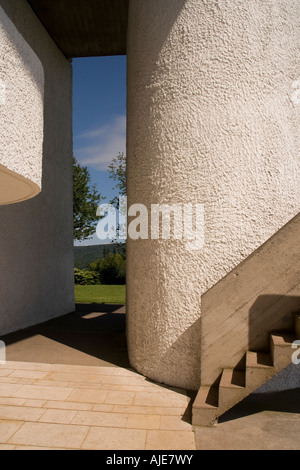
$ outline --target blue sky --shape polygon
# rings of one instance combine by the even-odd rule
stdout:
[[[88,167],[93,182],[102,196],[102,202],[108,202],[118,193],[112,189],[116,185],[108,174],[107,168],[113,158],[120,152],[126,153],[126,56],[111,56],[96,58],[73,59],[73,125],[74,155],[79,163]],[[88,240],[77,245],[96,244],[100,242],[95,236],[92,240]]]

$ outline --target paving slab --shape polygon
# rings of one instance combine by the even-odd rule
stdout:
[[[3,450],[81,449],[108,450],[146,450],[153,446],[153,450],[163,450],[167,448],[196,450],[193,428],[191,424],[190,407],[191,401],[186,390],[170,388],[150,381],[131,369],[119,369],[120,374],[114,374],[110,367],[99,368],[95,376],[89,374],[89,367],[70,365],[62,372],[60,364],[52,364],[50,373],[47,364],[37,363],[25,363],[25,371],[21,370],[24,363],[11,361],[2,366],[10,373],[0,375],[0,391],[3,395],[0,400],[0,444]],[[32,384],[9,384],[17,377],[27,376],[28,370],[32,378],[47,375],[47,385],[40,385],[41,379],[33,379]],[[135,390],[127,391],[122,390],[123,383],[129,376],[136,379],[136,384],[148,383],[145,387],[146,391]],[[105,383],[105,389],[94,389],[94,376],[100,383],[108,377],[118,378],[117,383]],[[2,385],[1,380],[7,380]]]
[[[75,313],[6,337],[7,345],[7,364],[0,364],[0,450],[55,450],[59,449],[78,450],[168,450],[190,451],[213,450],[300,449],[300,389],[273,394],[253,394],[220,418],[218,425],[212,428],[194,428],[191,424],[191,405],[195,393],[153,382],[132,369],[129,363],[125,339],[125,312],[121,306],[80,306]]]

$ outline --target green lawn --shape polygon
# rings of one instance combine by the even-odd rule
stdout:
[[[75,299],[76,303],[102,303],[121,304],[125,304],[126,294],[126,285],[86,285],[82,286],[77,284],[75,287]]]

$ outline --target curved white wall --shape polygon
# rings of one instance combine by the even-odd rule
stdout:
[[[0,204],[5,204],[17,202],[31,198],[40,192],[42,175],[43,135],[43,122],[44,74],[43,67],[39,59],[1,7],[0,9],[0,143]]]
[[[295,99],[295,82],[300,78],[296,66],[299,47],[298,21],[300,3],[296,0],[207,1],[203,0],[141,0],[130,2],[128,58],[128,206],[137,203],[146,205],[150,211],[150,204],[205,204],[205,245],[200,251],[187,251],[184,240],[128,240],[127,314],[128,318],[128,343],[131,363],[137,370],[155,380],[169,384],[197,389],[200,378],[200,337],[201,295],[299,212],[300,201],[299,108]]]
[[[18,127],[11,121],[16,134],[12,133],[7,121],[7,133],[0,129],[0,141],[5,142],[7,153],[0,147],[0,157],[12,157],[6,162],[23,175],[24,180],[40,187],[42,144],[43,142],[43,165],[42,190],[38,196],[17,204],[0,205],[0,299],[0,336],[4,335],[74,311],[74,271],[73,227],[72,106],[72,66],[57,47],[30,7],[26,0],[0,0],[0,5],[19,33],[13,29],[15,42],[14,48],[10,49],[11,43],[7,39],[5,45],[9,50],[11,55],[5,69],[1,68],[1,73],[11,71],[7,77],[8,89],[11,85],[17,93],[10,97],[13,109],[7,111],[17,113]],[[6,32],[4,37],[2,27],[1,40],[6,36],[11,24],[1,11],[1,18],[5,18]],[[44,134],[42,134],[42,118],[44,113]],[[6,114],[1,114],[1,119],[8,119]],[[15,148],[19,148],[21,153],[14,153]],[[17,67],[13,76],[13,64]],[[43,72],[45,77],[43,86],[42,78]],[[19,78],[24,77],[24,84]],[[17,64],[20,68],[18,76]],[[11,33],[7,38],[12,39]],[[8,141],[9,135],[12,142]]]

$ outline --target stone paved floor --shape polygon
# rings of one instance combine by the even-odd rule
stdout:
[[[190,398],[184,390],[168,388],[151,382],[133,371],[118,367],[85,366],[15,362],[8,362],[0,367],[0,450],[48,449],[125,450],[195,450],[195,436],[190,422],[189,409]]]
[[[7,365],[0,365],[0,449],[77,449],[134,450],[195,449],[195,436],[191,425],[190,408],[191,401],[187,391],[155,384],[131,369],[128,359],[125,334],[126,326],[124,305],[88,305],[78,304],[76,312],[1,338],[6,344]]]
[[[0,450],[36,449],[145,450],[257,450],[300,450],[300,388],[271,394],[253,394],[223,416],[217,426],[212,428],[192,428],[190,412],[191,399],[189,392],[153,383],[130,368],[127,353],[125,333],[125,310],[123,306],[91,305],[80,305],[74,313],[2,338],[7,346],[7,363],[0,366]]]

